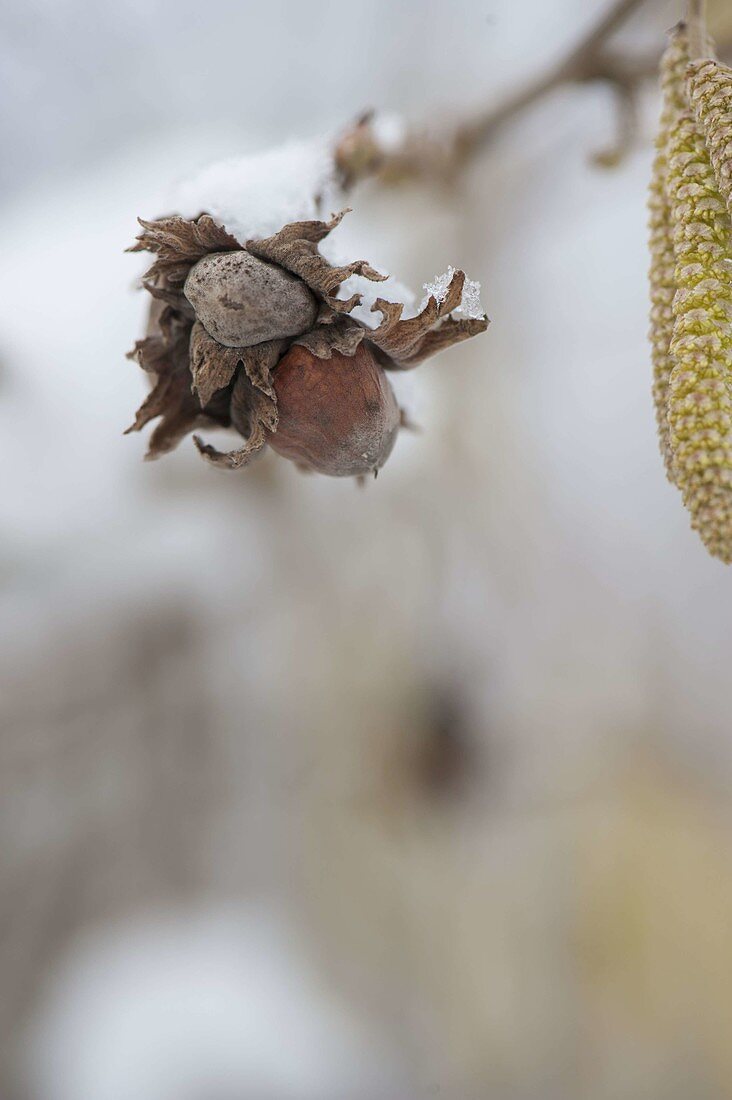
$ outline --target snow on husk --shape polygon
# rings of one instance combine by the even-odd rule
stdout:
[[[204,212],[208,213],[244,245],[248,239],[266,237],[278,232],[286,223],[327,217],[345,204],[335,178],[331,137],[286,144],[261,153],[223,160],[209,166],[190,179],[178,185],[171,196],[171,209],[185,217],[193,218]]]
[[[337,298],[348,299],[353,293],[361,294],[361,303],[352,309],[350,315],[370,328],[376,328],[383,318],[379,312],[372,312],[372,307],[378,297],[391,302],[398,302],[405,305],[404,316],[414,315],[415,293],[392,275],[382,282],[373,282],[361,276],[355,275],[346,280],[339,289]]]
[[[478,281],[469,279],[466,275],[460,304],[452,313],[463,317],[481,319],[487,315],[480,299],[481,285]],[[455,273],[455,269],[451,264],[445,273],[437,276],[431,283],[422,284],[425,296],[419,309],[424,309],[431,295],[439,304],[443,301],[447,294],[452,279]]]
[[[193,218],[205,211],[244,245],[248,239],[270,236],[291,222],[328,217],[345,206],[346,200],[336,180],[333,153],[334,136],[330,135],[309,141],[293,142],[263,152],[215,162],[175,188],[170,197],[170,208],[185,217]],[[372,329],[380,323],[380,314],[370,309],[378,297],[405,304],[405,316],[414,315],[416,298],[413,292],[391,275],[384,282],[374,283],[361,276],[352,276],[341,286],[338,296],[345,299],[356,293],[362,294],[362,302],[351,315]],[[454,313],[466,317],[484,317],[485,312],[480,301],[480,283],[466,278],[461,304]],[[320,251],[334,264],[346,264],[354,257],[347,255],[337,230],[320,244]],[[451,265],[446,272],[424,286],[427,296],[433,295],[439,302],[443,300],[455,269]],[[385,144],[398,141],[401,131],[401,120],[386,116],[378,137]]]

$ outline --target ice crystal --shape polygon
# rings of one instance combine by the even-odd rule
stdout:
[[[481,319],[486,315],[480,299],[481,283],[466,277],[464,285],[460,304],[453,312],[466,318]],[[445,273],[437,276],[431,283],[422,284],[425,294],[420,307],[420,311],[425,307],[430,297],[434,298],[439,305],[445,298],[456,270],[451,264]]]
[[[468,318],[479,319],[485,316],[485,311],[480,299],[481,285],[479,281],[473,280],[466,277],[465,283],[463,288],[461,304],[455,312],[463,315]]]
[[[450,265],[445,273],[439,275],[430,283],[423,284],[423,289],[426,293],[421,306],[421,310],[425,307],[430,296],[434,298],[439,305],[445,298],[451,281],[455,272],[454,266]]]

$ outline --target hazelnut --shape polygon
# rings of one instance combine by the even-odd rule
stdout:
[[[279,420],[277,431],[268,435],[268,442],[276,452],[304,467],[331,476],[360,476],[379,469],[390,455],[399,429],[400,415],[393,391],[384,371],[367,345],[362,342],[351,357],[334,351],[330,358],[319,358],[304,346],[294,345],[279,363],[272,376],[278,404]]]
[[[204,327],[215,340],[228,347],[247,347],[274,339],[301,335],[313,326],[318,310],[316,299],[302,280],[272,263],[262,260],[243,250],[207,254],[192,267],[185,281],[184,293]]]

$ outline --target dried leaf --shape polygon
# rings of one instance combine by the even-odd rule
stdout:
[[[367,334],[367,330],[346,316],[340,316],[335,322],[319,325],[293,342],[306,348],[319,358],[332,358],[333,351],[351,357]]]
[[[209,463],[222,469],[237,470],[247,466],[258,454],[263,449],[266,439],[262,427],[258,424],[242,448],[226,452],[219,451],[212,445],[205,443],[198,434],[193,436],[193,441],[201,456]]]
[[[191,322],[166,306],[160,311],[155,311],[151,316],[150,335],[136,341],[134,347],[127,354],[127,358],[138,362],[145,371],[158,374],[170,373],[174,368],[185,372],[188,362],[188,349],[191,326]]]
[[[163,414],[166,410],[173,388],[173,379],[170,373],[159,377],[148,395],[136,412],[134,422],[125,430],[124,434],[129,434],[134,431],[139,431],[152,419]]]
[[[135,361],[147,372],[157,373],[158,375],[168,373],[172,368],[172,363],[169,346],[161,335],[153,335],[137,341],[131,350],[126,354],[126,358]]]
[[[201,455],[212,464],[227,469],[239,469],[248,464],[266,443],[266,432],[276,432],[278,421],[276,398],[271,376],[271,372],[278,362],[286,341],[270,341],[249,348],[231,349],[220,348],[226,352],[234,352],[237,361],[234,370],[239,363],[243,366],[236,376],[230,398],[229,413],[232,425],[247,439],[244,446],[229,452],[221,452],[194,435],[194,441]]]
[[[192,378],[192,390],[197,392],[201,405],[206,406],[216,392],[226,387],[232,380],[240,362],[252,384],[268,396],[273,397],[271,373],[279,358],[285,342],[280,340],[264,342],[251,347],[230,348],[220,344],[212,338],[200,322],[196,322],[191,330],[190,345],[190,367]]]
[[[193,309],[181,291],[169,287],[164,277],[159,274],[156,279],[145,276],[141,279],[142,286],[154,299],[164,302],[179,312],[185,314],[192,320],[195,316]]]
[[[267,394],[251,382],[245,371],[241,371],[236,378],[231,398],[231,420],[235,427],[247,438],[243,447],[227,452],[222,452],[204,442],[199,436],[194,436],[194,442],[200,454],[210,463],[221,468],[236,470],[248,465],[266,443],[266,431],[275,431],[277,426],[277,412],[275,398]]]
[[[232,423],[242,435],[249,436],[255,429],[257,425],[261,425],[268,431],[272,432],[276,431],[278,420],[277,405],[273,387],[268,393],[251,380],[245,370],[240,373],[235,382],[231,397],[230,412]]]
[[[195,427],[212,423],[211,419],[204,414],[190,393],[187,376],[181,372],[173,372],[161,376],[137,412],[133,423],[124,434],[141,430],[152,418],[163,417],[151,435],[146,458],[152,459],[173,449],[183,437]]]
[[[347,313],[361,302],[361,295],[355,294],[345,302],[334,297],[341,283],[354,274],[361,275],[372,281],[383,281],[388,277],[373,269],[365,260],[357,261],[342,267],[334,267],[318,252],[317,244],[340,223],[347,210],[331,217],[330,222],[308,221],[288,224],[276,234],[263,240],[251,240],[247,242],[247,250],[260,258],[277,264],[301,278],[314,292],[324,298],[331,308],[340,313]]]
[[[169,346],[179,342],[187,348],[190,335],[191,321],[188,316],[183,315],[172,307],[168,305],[162,305],[154,300],[151,305],[148,334],[154,334],[159,331]]]
[[[189,350],[191,321],[167,306],[162,309],[152,306],[150,320],[150,335],[136,343],[128,357],[136,359],[146,372],[157,376],[155,383],[136,415],[133,423],[127,432],[138,431],[157,416],[162,418],[151,435],[147,458],[153,458],[174,448],[185,435],[197,426],[216,424],[229,425],[228,401],[224,407],[214,405],[203,409],[190,391]]]
[[[398,361],[394,364],[397,369],[410,369],[441,351],[455,345],[483,332],[487,329],[489,322],[487,318],[472,318],[458,319],[449,316],[441,322],[438,327],[428,332],[424,337],[416,352],[407,359]]]
[[[210,425],[211,421],[196,408],[189,405],[186,399],[181,399],[180,404],[166,413],[154,430],[151,435],[145,459],[152,460],[171,451],[195,428]]]
[[[151,279],[154,283],[157,278],[164,274],[166,284],[172,289],[182,288],[193,262],[197,261],[174,259],[157,259],[145,273],[145,279]]]
[[[211,252],[242,249],[240,243],[206,213],[193,220],[186,219],[176,215],[148,221],[138,217],[138,222],[144,231],[136,237],[136,242],[127,252],[149,251],[158,254],[158,264],[169,264],[174,268],[184,262],[191,264]]]
[[[431,295],[423,310],[415,317],[402,320],[403,305],[378,298],[371,309],[382,313],[383,319],[377,330],[367,330],[365,338],[388,356],[389,360],[384,365],[393,369],[410,369],[438,351],[464,340],[485,330],[489,324],[487,318],[470,318],[457,320],[449,315],[460,305],[465,277],[463,271],[455,271],[443,301],[439,302]]]
[[[149,251],[155,253],[157,258],[142,278],[142,285],[154,298],[166,303],[192,320],[195,316],[194,311],[183,294],[182,288],[191,267],[200,259],[211,252],[241,250],[241,245],[224,228],[220,226],[207,214],[202,214],[195,221],[176,216],[170,216],[151,221],[137,218],[143,229],[127,252]]]
[[[231,381],[241,360],[241,349],[225,347],[211,337],[200,322],[196,321],[191,329],[190,344],[190,368],[192,379],[191,389],[196,392],[201,406],[206,405],[216,392],[226,387]]]

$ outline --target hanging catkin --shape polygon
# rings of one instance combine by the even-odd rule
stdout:
[[[727,205],[728,211],[732,216],[732,69],[714,60],[703,59],[692,62],[687,69],[689,99],[697,121],[703,133],[720,192]]]
[[[675,273],[676,291],[673,303],[674,326],[670,349],[673,362],[668,395],[669,436],[675,478],[692,517],[692,524],[711,553],[727,562],[732,561],[732,296],[732,264],[730,260],[730,218],[720,192],[702,132],[690,108],[672,122],[669,135],[666,192],[670,208],[676,261]]]
[[[667,411],[669,382],[672,365],[670,347],[674,321],[672,307],[676,286],[674,276],[676,262],[673,242],[670,210],[666,192],[668,139],[671,126],[685,108],[685,72],[689,60],[686,28],[678,27],[661,61],[661,80],[663,103],[649,194],[649,218],[651,265],[649,270],[651,307],[650,321],[653,373],[653,393],[660,447],[669,479],[675,481],[670,443]]]

